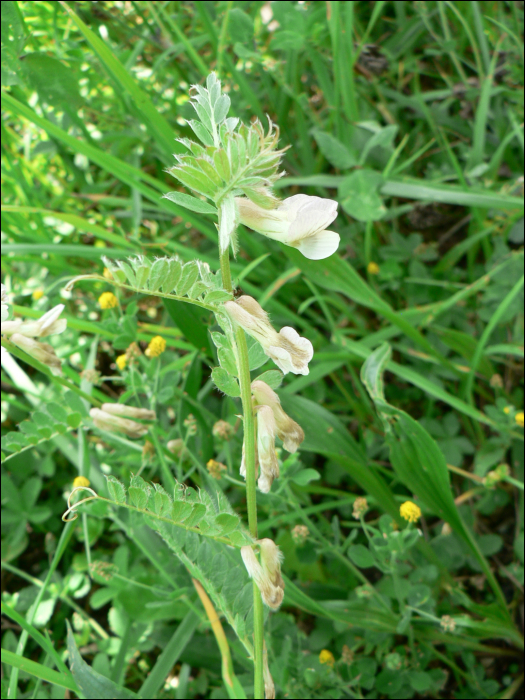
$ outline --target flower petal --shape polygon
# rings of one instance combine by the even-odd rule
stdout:
[[[308,197],[308,201],[303,204],[298,210],[294,221],[291,223],[289,231],[289,241],[295,242],[325,229],[332,223],[337,216],[337,208],[338,204],[335,200],[330,200],[317,197]]]
[[[297,247],[300,252],[307,258],[313,260],[318,260],[326,258],[336,252],[340,242],[340,237],[338,233],[326,229],[315,234],[302,239],[298,242]]]

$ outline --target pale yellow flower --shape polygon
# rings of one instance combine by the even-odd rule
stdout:
[[[73,486],[74,488],[79,487],[89,487],[90,485],[90,480],[83,476],[76,476],[73,482]]]
[[[118,306],[118,301],[116,296],[111,292],[105,292],[99,296],[98,301],[100,308],[104,310],[114,308]]]
[[[32,298],[34,301],[38,301],[40,299],[44,296],[44,291],[40,288],[36,289],[32,292]]]
[[[166,349],[166,340],[161,336],[155,336],[150,342],[145,352],[145,356],[152,358],[160,356]]]
[[[335,663],[335,659],[333,653],[326,649],[323,649],[319,655],[319,661],[321,664],[325,664],[332,668]]]
[[[380,268],[378,264],[376,262],[372,261],[368,263],[367,268],[367,272],[372,275],[376,275],[380,273]]]
[[[122,354],[117,357],[115,361],[118,367],[121,371],[124,370],[127,364],[127,358],[126,354]]]
[[[405,501],[400,507],[400,516],[409,522],[414,523],[421,517],[422,513],[420,508],[414,503],[410,501]]]

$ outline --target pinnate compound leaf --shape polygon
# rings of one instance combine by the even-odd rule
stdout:
[[[187,194],[179,192],[170,192],[163,195],[163,197],[189,210],[199,213],[218,215],[218,211],[214,206],[204,201]]]
[[[212,371],[212,379],[217,388],[222,392],[227,395],[234,398],[240,396],[240,389],[237,381],[227,370],[222,367],[215,367]]]
[[[132,475],[128,490],[131,504],[141,509],[145,509],[148,503],[148,499],[151,492],[151,487],[139,476]]]
[[[181,278],[177,286],[177,295],[181,296],[185,296],[193,286],[199,276],[199,269],[196,261],[191,261],[183,266],[181,274]]]
[[[118,503],[126,503],[126,490],[123,484],[114,477],[115,476],[106,476],[108,491],[110,499]]]

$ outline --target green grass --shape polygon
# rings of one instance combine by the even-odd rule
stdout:
[[[132,473],[172,491],[175,478],[231,506],[246,523],[245,487],[239,473],[242,433],[239,400],[218,393],[209,376],[218,359],[208,331],[218,331],[207,309],[135,291],[130,284],[115,290],[103,276],[104,262],[134,255],[200,260],[219,270],[215,215],[183,208],[188,199],[161,196],[181,186],[165,171],[185,148],[174,139],[193,136],[188,91],[216,69],[232,103],[230,113],[246,122],[268,114],[280,129],[280,147],[290,145],[275,192],[283,198],[299,192],[339,200],[339,251],[319,262],[241,227],[239,255],[231,263],[233,282],[260,301],[276,327],[293,326],[315,346],[308,376],[287,375],[278,390],[284,409],[305,429],[305,440],[296,456],[280,450],[281,474],[269,494],[256,496],[260,536],[273,538],[284,553],[285,600],[264,622],[269,665],[279,697],[510,698],[521,694],[523,571],[523,261],[523,9],[519,3],[351,2],[137,2],[5,2],[2,27],[3,177],[2,277],[14,317],[35,318],[62,302],[68,330],[48,339],[64,363],[61,378],[6,341],[11,356],[2,360],[2,541],[3,591],[2,690],[11,697],[56,697],[67,689],[87,697],[253,697],[251,590],[233,539],[180,540],[174,531],[154,534],[155,516],[117,506],[122,494],[110,475],[128,487]],[[145,438],[134,440],[92,427],[87,408],[120,400],[156,410],[158,419]],[[74,479],[85,475],[103,499],[80,508],[81,517],[68,526],[60,522]],[[157,334],[167,339],[167,349],[157,360],[141,356],[122,373],[114,362],[135,341],[143,352]],[[217,637],[191,579],[208,580],[224,631]],[[399,516],[399,505],[410,499],[422,509],[421,536]],[[211,427],[221,418],[235,428],[230,440],[214,437]],[[101,311],[97,297],[111,289],[118,295],[119,307]],[[370,507],[362,520],[353,517],[353,504],[361,495]],[[205,467],[211,458],[227,466],[217,481]],[[68,282],[79,275],[98,275],[63,292]],[[186,450],[175,456],[166,445],[181,438]],[[320,663],[322,649],[334,655],[334,665]],[[197,420],[197,433],[187,429],[189,413]],[[252,374],[276,369],[271,360]]]

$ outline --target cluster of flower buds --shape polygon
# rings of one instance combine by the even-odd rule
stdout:
[[[137,422],[132,419],[145,420],[155,420],[156,416],[155,412],[151,410],[127,406],[123,404],[113,403],[104,403],[100,409],[93,407],[90,411],[90,415],[96,427],[109,432],[120,432],[125,434],[131,438],[139,438],[148,432],[148,426]]]
[[[8,314],[7,300],[4,286],[2,284],[2,311],[1,334],[29,355],[50,368],[53,374],[61,374],[61,361],[56,354],[54,348],[47,343],[39,342],[36,338],[42,338],[50,335],[63,333],[67,325],[67,320],[59,318],[64,308],[62,304],[58,305],[46,313],[40,319],[22,321],[21,319],[7,320]]]
[[[262,598],[265,604],[273,610],[277,610],[283,601],[284,593],[284,582],[281,575],[281,564],[283,557],[282,553],[271,539],[267,538],[256,541],[260,555],[260,563],[255,552],[251,545],[242,547],[241,552],[242,557],[250,578],[253,578],[261,593]]]
[[[229,316],[251,336],[261,344],[266,355],[271,358],[284,374],[290,373],[307,375],[309,371],[308,362],[313,358],[313,348],[311,343],[308,339],[300,337],[292,327],[284,327],[277,333],[269,321],[268,315],[252,296],[243,295],[235,301],[229,301],[223,304]]]

